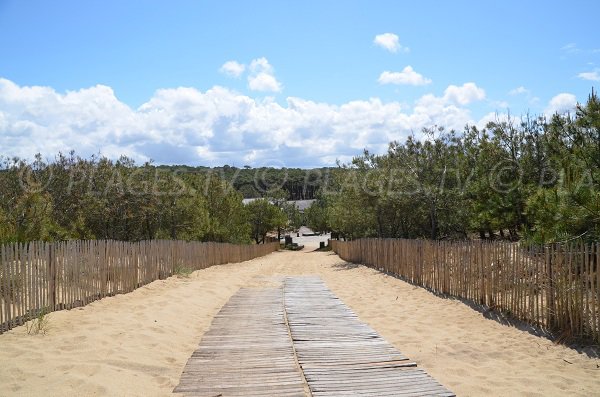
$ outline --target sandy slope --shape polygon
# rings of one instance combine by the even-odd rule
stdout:
[[[102,300],[85,307],[50,314],[50,331],[44,336],[30,336],[20,327],[0,336],[0,395],[83,396],[88,395],[135,396],[170,395],[189,356],[210,324],[211,318],[240,286],[264,284],[264,276],[292,274],[320,274],[330,288],[385,338],[441,382],[459,395],[529,396],[568,395],[600,395],[600,361],[515,328],[499,324],[457,301],[439,298],[426,291],[362,266],[347,265],[331,253],[280,252],[239,264],[223,265],[195,272],[190,279],[171,279],[155,282],[132,293]]]

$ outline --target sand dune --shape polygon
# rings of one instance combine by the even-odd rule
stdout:
[[[528,396],[600,395],[600,360],[512,327],[499,324],[458,301],[439,298],[424,290],[362,266],[348,265],[331,253],[280,252],[239,264],[223,265],[195,272],[189,279],[172,278],[154,282],[129,294],[104,299],[82,308],[49,314],[50,328],[46,335],[28,336],[24,326],[0,335],[0,395],[87,396],[100,395],[123,396],[168,396],[178,382],[182,369],[218,310],[240,287],[268,283],[268,276],[294,274],[318,274],[334,292],[374,329],[443,384],[459,395]]]

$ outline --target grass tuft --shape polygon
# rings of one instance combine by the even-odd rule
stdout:
[[[31,321],[27,325],[27,333],[30,335],[46,334],[49,328],[49,319],[47,315],[49,311],[47,308],[42,308],[38,313],[37,317]]]
[[[193,271],[193,269],[187,266],[183,265],[177,265],[174,270],[174,274],[178,277],[185,278],[189,278],[191,274]]]

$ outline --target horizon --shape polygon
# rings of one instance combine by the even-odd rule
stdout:
[[[466,124],[481,127],[496,117],[549,114],[574,110],[575,103],[583,103],[600,78],[600,44],[595,41],[594,18],[600,10],[600,4],[581,0],[565,8],[506,2],[491,5],[465,1],[449,4],[426,2],[417,5],[383,1],[374,3],[351,1],[340,7],[333,3],[306,2],[301,4],[262,1],[258,3],[136,2],[4,1],[0,3],[0,44],[4,50],[0,63],[0,155],[30,159],[38,152],[46,159],[74,149],[83,158],[99,153],[113,159],[125,154],[139,162],[154,160],[155,165],[302,168],[336,167],[336,161],[347,162],[367,149],[376,154],[386,153],[389,141],[400,140],[435,125],[461,132]]]

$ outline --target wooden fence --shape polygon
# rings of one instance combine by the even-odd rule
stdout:
[[[231,244],[152,240],[132,243],[115,241],[71,241],[54,243],[36,242],[8,244],[0,245],[0,333],[12,328],[38,316],[41,311],[48,312],[82,306],[107,296],[130,292],[157,279],[164,279],[180,271],[196,270],[230,262],[239,262],[265,255],[278,249],[279,243],[269,243],[261,245],[235,245]]]
[[[361,239],[349,242],[331,241],[333,250],[343,259],[351,262],[364,264],[395,275],[411,283],[428,288],[434,292],[459,297],[501,312],[539,327],[557,332],[563,337],[582,337],[600,341],[600,243],[590,244],[578,243],[540,247],[524,247],[516,243],[493,242],[443,242],[420,240],[376,239]]]

